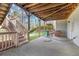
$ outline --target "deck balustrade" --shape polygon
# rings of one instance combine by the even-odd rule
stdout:
[[[17,33],[15,32],[1,32],[0,35],[0,51],[5,50],[12,47],[17,47],[18,46]]]

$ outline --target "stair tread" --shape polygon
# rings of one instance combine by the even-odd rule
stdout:
[[[26,43],[29,42],[25,40],[25,41],[19,43],[19,45],[21,45]]]

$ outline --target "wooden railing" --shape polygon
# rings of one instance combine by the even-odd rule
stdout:
[[[0,35],[0,51],[5,50],[7,49],[15,46],[16,48],[18,46],[17,33],[15,32],[1,32]]]
[[[16,18],[16,20],[12,22],[12,20],[10,20],[7,16],[7,20],[6,18],[3,24],[4,27],[8,29],[9,32],[18,32],[16,34],[18,35],[14,37],[18,37],[17,38],[18,41],[17,42],[15,39],[15,43],[17,47],[18,46],[28,41],[27,38],[27,28],[25,28],[19,21],[18,22]],[[12,40],[13,40],[13,39],[12,38]],[[18,42],[18,45],[17,43]]]

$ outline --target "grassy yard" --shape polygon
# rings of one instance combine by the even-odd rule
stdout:
[[[8,30],[4,29],[0,29],[0,32],[6,32]]]
[[[33,32],[31,33],[30,34],[30,39],[33,40],[39,37],[39,36],[43,36],[46,35],[46,32],[40,32],[40,35],[39,32]]]
[[[53,25],[52,24],[48,24],[46,25],[34,28],[31,30],[30,30],[29,34],[30,32],[30,39],[33,40],[41,36],[47,35],[46,31],[43,31],[39,33],[38,31],[42,30],[46,30],[44,29],[48,30],[53,29]]]

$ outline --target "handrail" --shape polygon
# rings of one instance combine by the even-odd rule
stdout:
[[[10,42],[12,40],[14,44],[14,46],[17,46],[15,47],[19,46],[19,45],[24,43],[27,42],[26,38],[27,40],[26,36],[27,30],[19,20],[18,22],[16,18],[15,23],[13,23],[7,16],[7,19],[4,20],[7,20],[3,23],[4,27],[8,28],[9,32],[1,32],[0,35],[1,36],[4,38],[0,40],[2,40],[2,43],[4,39],[7,40],[3,37],[5,36],[6,38],[7,34],[9,38],[8,39],[10,38],[11,39]],[[13,39],[11,35],[15,36],[13,37]],[[4,43],[3,42],[3,44],[4,44]],[[8,43],[7,42],[7,44],[8,44]],[[6,45],[6,44],[5,43],[5,45]],[[2,47],[2,49],[3,49],[3,48]]]
[[[3,27],[7,29],[7,30],[11,32],[16,31],[15,28],[14,24],[12,23],[11,22],[7,16],[3,23]]]
[[[25,35],[26,35],[27,31],[27,30],[20,22],[16,20],[16,26],[17,32],[22,34]]]
[[[26,31],[27,29],[26,28],[20,21],[16,20],[16,22],[20,24]]]
[[[17,20],[15,21],[19,23],[26,29],[27,29],[25,24],[20,21],[21,20]]]
[[[27,30],[25,26],[18,20],[16,18],[15,22],[16,20],[16,24],[13,24],[7,16],[6,18],[8,19],[5,19],[9,22],[9,26],[12,26],[14,28],[11,30],[19,32],[17,31],[20,30],[21,32],[21,30],[25,32],[27,32]],[[5,24],[5,26],[6,26],[6,25]],[[18,28],[19,28],[20,29],[18,29]]]
[[[0,32],[0,35],[5,34],[14,34],[18,32]]]

